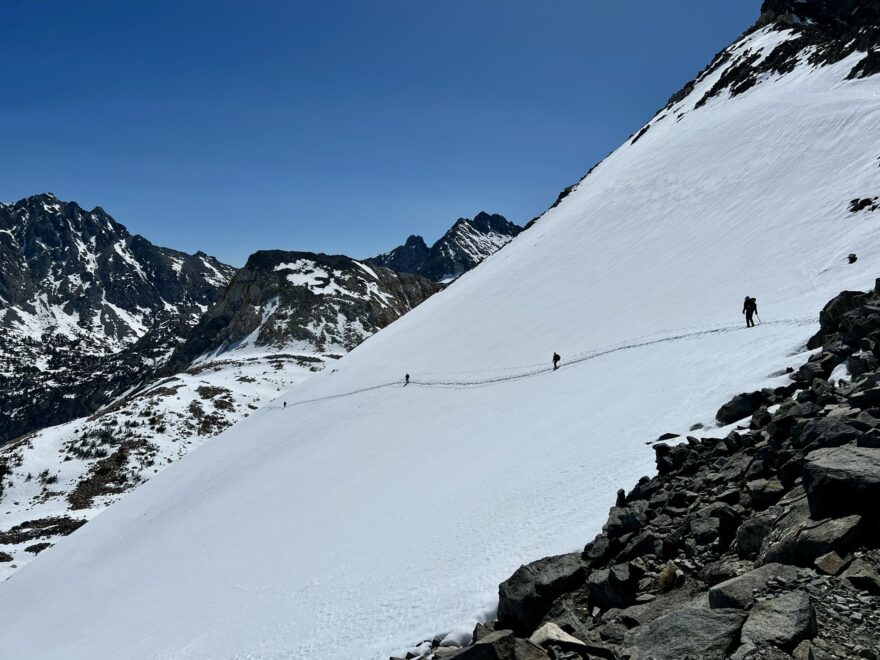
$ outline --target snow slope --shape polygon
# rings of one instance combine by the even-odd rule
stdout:
[[[769,76],[733,99],[725,92],[694,108],[725,67],[710,73],[635,142],[622,146],[539,222],[481,265],[341,359],[336,370],[314,376],[289,397],[303,404],[265,408],[175,464],[0,585],[0,649],[14,658],[382,658],[445,627],[469,624],[494,608],[497,584],[522,562],[578,548],[596,533],[618,488],[653,470],[653,453],[644,442],[710,419],[730,394],[772,383],[786,366],[797,364],[820,307],[841,289],[870,287],[880,271],[880,215],[848,212],[850,199],[877,195],[880,187],[880,78],[845,81],[857,55],[818,70],[803,63],[786,76]],[[757,296],[763,326],[742,329],[741,302],[746,294]],[[735,46],[733,56],[779,40],[780,33],[761,29]],[[563,356],[563,369],[551,373],[547,367],[554,349]],[[853,266],[844,259],[852,251],[860,256]],[[415,382],[401,388],[405,371]]]
[[[0,502],[0,551],[10,560],[0,562],[0,581],[5,580],[52,544],[197,447],[277,397],[280,392],[294,388],[323,367],[327,357],[277,352],[246,356],[234,354],[207,361],[126,394],[92,415],[30,433],[0,448],[0,465],[4,466]]]

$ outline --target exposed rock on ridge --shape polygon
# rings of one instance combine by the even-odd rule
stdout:
[[[405,244],[367,261],[372,264],[389,268],[396,271],[417,274],[437,282],[448,281],[461,275],[501,248],[521,232],[522,228],[510,222],[500,215],[481,212],[472,219],[460,218],[445,235],[429,248],[421,236],[410,236]]]
[[[91,412],[143,379],[162,363],[208,306],[217,300],[235,270],[202,253],[191,255],[153,245],[141,236],[131,234],[100,207],[87,211],[72,202],[64,202],[49,193],[0,206],[0,375],[0,389],[5,403],[0,411],[0,443],[39,427],[60,423]]]
[[[440,285],[418,276],[367,265],[347,257],[300,252],[260,251],[251,256],[243,269],[236,274],[223,297],[203,318],[171,360],[171,368],[183,368],[195,359],[206,354],[217,354],[233,349],[296,350],[309,353],[342,354],[352,349],[369,336],[392,322],[441,289]]]

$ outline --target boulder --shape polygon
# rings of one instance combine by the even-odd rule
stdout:
[[[714,609],[724,608],[747,609],[755,602],[756,592],[762,592],[771,578],[781,577],[787,580],[795,580],[799,574],[795,567],[776,563],[770,563],[749,572],[716,585],[709,590],[708,597],[710,607]]]
[[[9,562],[13,561],[14,558],[10,555],[9,554],[4,552],[0,552],[0,562]]]
[[[615,607],[625,607],[631,604],[635,597],[639,580],[645,572],[631,563],[617,564],[609,568],[593,571],[587,579],[587,588],[591,601],[603,609]]]
[[[778,502],[785,493],[785,489],[782,484],[778,479],[756,479],[747,483],[746,488],[752,500],[752,505],[755,510],[762,511]]]
[[[484,637],[472,646],[463,650],[455,656],[456,660],[550,660],[550,656],[542,649],[527,640],[516,638],[511,630],[499,630]]]
[[[856,588],[874,595],[880,596],[880,576],[877,572],[869,563],[859,558],[854,560],[842,575],[842,578],[850,583]]]
[[[750,416],[758,410],[762,404],[762,396],[761,392],[752,392],[750,393],[743,393],[736,396],[718,410],[716,418],[719,423],[724,426],[728,425]]]
[[[872,518],[878,515],[877,503],[880,498],[880,449],[846,446],[833,449],[821,449],[808,454],[803,479],[811,514],[815,518],[821,518],[854,514],[865,514]]]
[[[803,639],[811,639],[817,634],[816,614],[811,604],[809,595],[803,591],[793,591],[769,600],[758,601],[752,608],[742,629],[741,638],[744,643],[750,643],[758,647],[770,645],[791,653]]]
[[[538,646],[546,647],[550,644],[575,651],[585,650],[587,645],[584,642],[562,630],[559,626],[552,622],[548,622],[542,626],[534,633],[530,636],[529,641]]]
[[[828,575],[838,575],[842,570],[848,566],[852,559],[852,557],[848,555],[844,557],[834,551],[824,554],[815,560],[814,564],[819,571]]]
[[[804,425],[796,440],[793,444],[797,447],[812,449],[838,447],[857,440],[862,433],[844,420],[839,417],[825,417],[808,420]]]
[[[708,609],[693,607],[673,611],[633,630],[624,643],[634,660],[680,660],[687,657],[712,659],[726,657],[738,644],[740,630],[747,616],[746,612],[729,609]]]
[[[766,514],[754,516],[741,524],[736,533],[736,548],[739,554],[744,557],[751,558],[756,557],[771,529],[773,517]]]
[[[531,633],[540,622],[549,609],[553,601],[561,595],[580,586],[586,578],[586,566],[578,553],[569,554],[545,558],[521,567],[509,578],[499,586],[498,628],[507,628],[524,633]]]

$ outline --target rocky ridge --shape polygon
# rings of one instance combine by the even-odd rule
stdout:
[[[170,361],[170,369],[186,368],[193,360],[232,351],[282,351],[339,357],[441,289],[440,285],[418,276],[369,265],[344,256],[274,250],[255,252],[232,280],[220,301],[208,311]]]
[[[388,268],[400,272],[416,274],[437,282],[448,282],[476,266],[486,258],[500,249],[521,232],[522,228],[500,215],[481,212],[472,219],[460,217],[449,230],[429,248],[421,236],[410,236],[404,244],[386,253],[367,260],[371,264]]]
[[[723,437],[681,438],[670,433],[655,444],[657,476],[643,478],[628,493],[620,490],[602,532],[579,553],[545,558],[520,568],[500,586],[497,620],[477,626],[467,646],[451,635],[424,642],[406,657],[515,660],[596,660],[774,659],[817,660],[880,657],[880,385],[880,279],[872,292],[843,292],[821,310],[819,331],[808,343],[815,351],[806,363],[790,374],[791,384],[738,395],[717,412],[718,422],[730,430]]]
[[[0,389],[5,403],[0,413],[0,444],[29,431],[91,413],[142,380],[164,363],[171,351],[210,305],[219,298],[235,270],[202,253],[193,255],[155,246],[139,235],[132,235],[100,207],[87,211],[72,202],[65,202],[48,193],[0,206]]]

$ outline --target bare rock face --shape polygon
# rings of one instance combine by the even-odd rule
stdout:
[[[217,301],[235,270],[202,253],[193,255],[155,246],[141,236],[131,234],[100,207],[87,211],[73,202],[65,202],[48,193],[9,204],[0,204],[0,375],[0,393],[4,403],[0,412],[0,444],[36,428],[59,423],[91,413],[118,394],[152,374],[180,342],[208,306]]]
[[[290,349],[335,355],[342,355],[443,288],[439,285],[418,276],[369,265],[347,257],[301,252],[261,251],[252,255],[233,279],[219,302],[209,310],[171,360],[171,368],[183,368],[197,358],[208,353],[214,354],[249,346],[271,349]]]
[[[391,251],[368,260],[369,263],[401,272],[417,274],[437,282],[451,280],[476,266],[486,258],[504,246],[521,232],[522,228],[510,222],[500,215],[481,212],[472,219],[459,218],[446,234],[429,248],[421,236],[410,236],[404,244]]]
[[[812,516],[816,518],[868,513],[875,510],[880,496],[880,449],[853,446],[830,449],[821,449],[811,453],[808,457],[804,472],[804,483]]]

